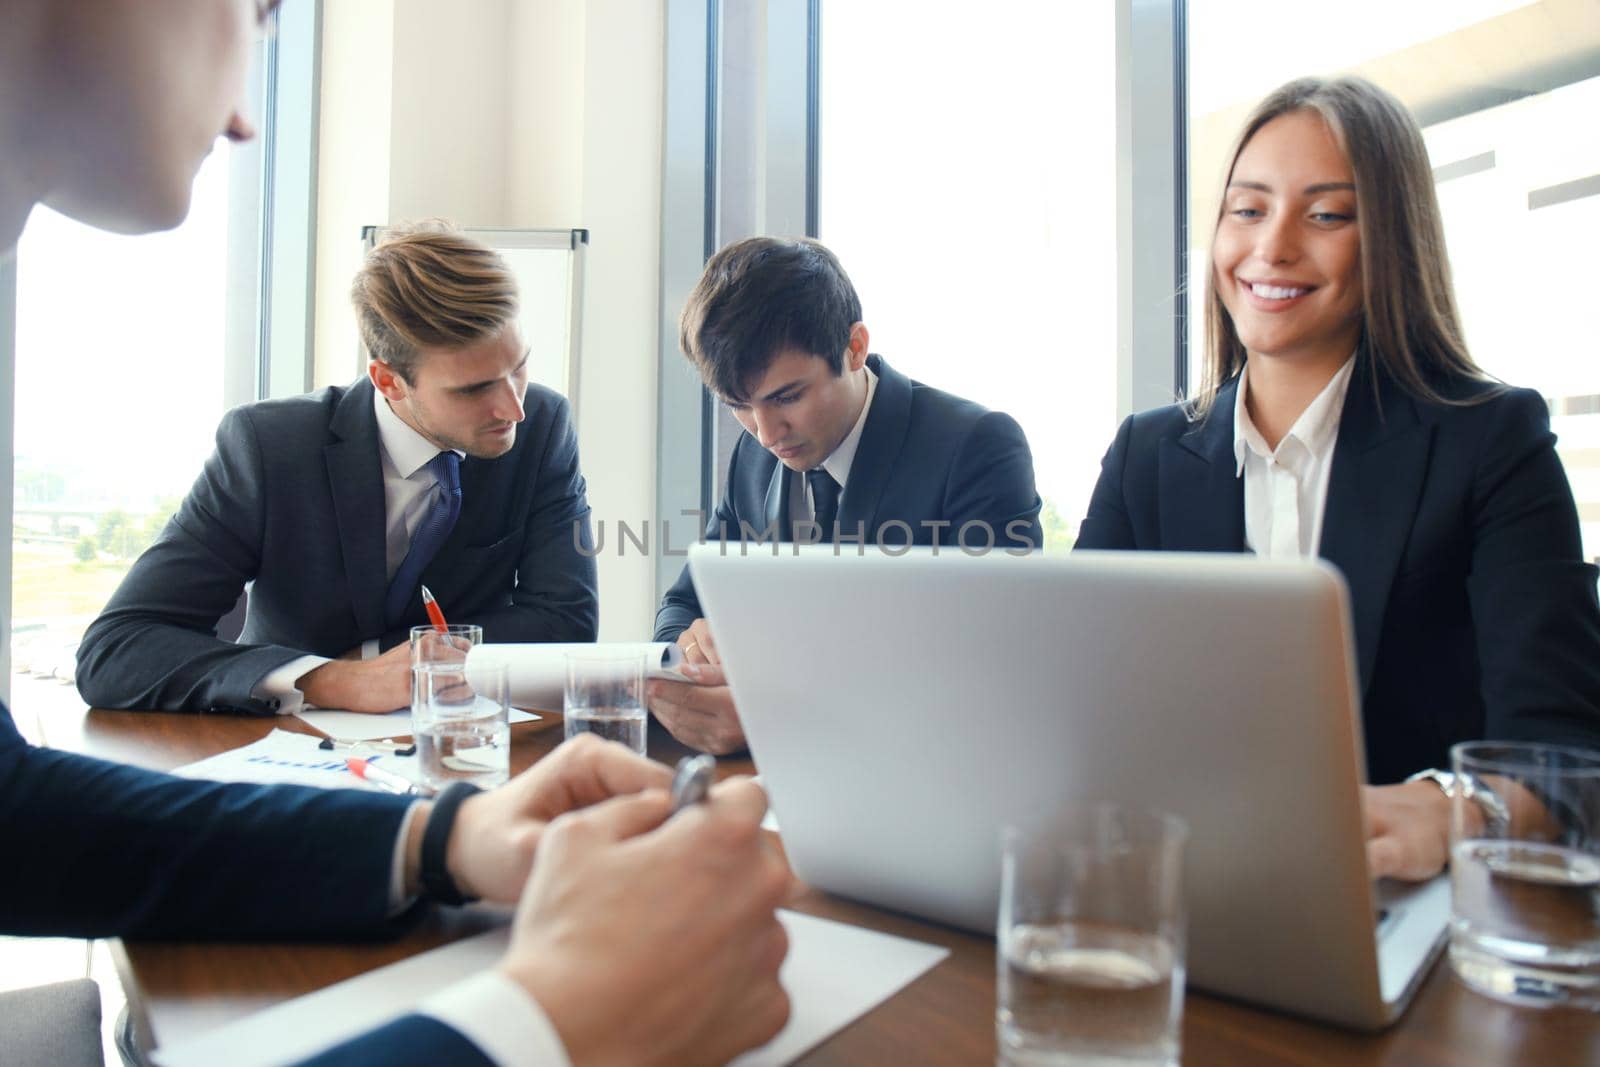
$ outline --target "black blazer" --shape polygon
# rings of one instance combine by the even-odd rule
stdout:
[[[1011,417],[922,384],[895,371],[880,356],[871,355],[867,362],[879,379],[840,501],[837,521],[844,538],[864,534],[866,544],[957,545],[964,523],[984,522],[997,547],[1042,547],[1043,538],[1029,446],[1020,427]],[[790,541],[788,469],[746,432],[737,441],[729,466],[723,498],[705,531],[707,541],[738,540],[743,522],[756,532],[776,528],[780,540]],[[672,641],[703,613],[686,567],[663,601],[656,618],[655,641]],[[966,533],[964,544],[973,552],[990,543],[982,527]]]
[[[1349,586],[1360,678],[1369,780],[1380,785],[1427,767],[1447,767],[1450,744],[1476,738],[1534,739],[1600,746],[1600,620],[1595,567],[1583,561],[1576,511],[1541,398],[1531,391],[1456,381],[1445,395],[1475,403],[1449,404],[1419,401],[1373,369],[1363,352],[1348,388],[1330,473],[1319,554],[1342,570]],[[1137,414],[1124,421],[1107,454],[1076,546],[1082,548],[1239,552],[1244,550],[1243,480],[1236,476],[1232,418],[1238,379],[1222,388],[1208,419],[1192,423],[1180,405]]]
[[[10,869],[0,877],[0,934],[79,937],[128,936],[152,938],[370,936],[390,929],[386,915],[395,843],[404,813],[414,799],[358,790],[230,784],[185,779],[27,744],[18,733],[8,710],[0,706],[0,853],[13,858]]]
[[[140,557],[84,638],[78,653],[77,684],[86,703],[109,708],[268,713],[276,709],[249,694],[275,668],[307,653],[335,657],[376,637],[385,649],[408,639],[408,628],[428,621],[416,592],[399,627],[386,628],[385,498],[372,384],[364,378],[351,387],[247,405],[225,414],[217,433],[217,447],[182,505],[154,545]],[[462,509],[453,531],[422,576],[452,621],[483,625],[485,640],[503,642],[592,641],[598,628],[595,561],[579,550],[589,538],[589,513],[567,401],[548,389],[531,384],[525,397],[525,415],[510,453],[491,460],[468,457],[461,464]],[[237,645],[216,639],[215,624],[233,607],[246,583],[251,584],[247,621]]]

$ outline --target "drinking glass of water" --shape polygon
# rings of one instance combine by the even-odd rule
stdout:
[[[1452,910],[1449,953],[1454,971],[1468,986],[1493,997],[1525,1005],[1572,1005],[1600,1011],[1600,751],[1557,745],[1487,741],[1456,744],[1451,751],[1453,770],[1451,856]]]
[[[569,652],[566,657],[567,674],[564,695],[564,736],[569,739],[580,733],[593,733],[603,738],[621,742],[643,756],[646,749],[646,709],[644,697],[645,655],[604,652]]]
[[[474,624],[451,624],[442,629],[430,624],[414,626],[410,629],[411,662],[413,667],[428,663],[460,663],[464,661],[468,652],[475,646],[483,643],[483,631],[481,626]]]
[[[1000,1062],[1016,1066],[1114,1063],[1128,1067],[1166,1067],[1177,1064],[1184,981],[1185,937],[1181,879],[1182,851],[1189,832],[1182,820],[1172,816],[1103,804],[1069,808],[1032,826],[1005,828],[997,939],[997,1040]]]
[[[464,663],[423,663],[414,667],[413,735],[418,751],[419,763],[426,781],[437,789],[461,780],[488,789],[505,783],[509,777],[510,736],[509,731],[508,672],[504,663],[473,670],[470,681]]]
[[[467,653],[475,646],[483,642],[482,626],[472,624],[450,624],[443,631],[431,624],[414,626],[410,630],[411,665],[413,669],[413,707],[417,702],[415,669],[419,666],[433,664],[447,665],[464,663]]]

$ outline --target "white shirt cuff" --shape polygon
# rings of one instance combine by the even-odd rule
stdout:
[[[274,699],[278,701],[278,715],[296,714],[304,705],[304,695],[294,684],[302,675],[330,661],[327,657],[307,655],[297,658],[273,670],[258,682],[250,695],[255,699]]]
[[[363,661],[375,659],[379,657],[381,653],[379,645],[379,639],[373,638],[364,641],[361,646],[361,657]]]
[[[392,857],[387,916],[391,918],[399,914],[409,906],[413,898],[405,893],[405,845],[409,838],[409,832],[414,820],[420,816],[421,807],[418,803],[413,803],[407,809],[397,834]]]
[[[558,1033],[538,1002],[519,984],[497,971],[491,970],[452,985],[428,999],[416,1010],[439,1020],[459,1031],[500,1067],[572,1067]]]

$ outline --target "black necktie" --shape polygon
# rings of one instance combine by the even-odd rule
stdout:
[[[836,537],[835,523],[837,516],[840,486],[824,468],[816,468],[806,472],[806,477],[811,490],[814,506],[814,518],[821,530],[822,541],[832,543]]]

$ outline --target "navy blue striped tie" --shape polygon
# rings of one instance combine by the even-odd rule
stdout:
[[[411,546],[389,585],[385,606],[388,626],[393,627],[399,624],[410,601],[417,592],[422,574],[451,532],[459,516],[461,504],[461,489],[459,479],[459,456],[453,451],[443,451],[426,465],[434,474],[437,489],[421,522],[414,533]]]

